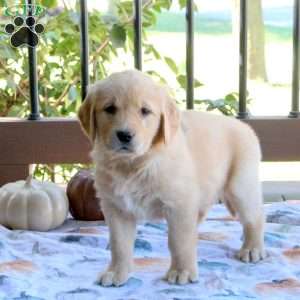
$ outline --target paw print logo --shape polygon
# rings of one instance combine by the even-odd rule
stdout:
[[[37,46],[38,42],[38,34],[42,33],[44,31],[44,27],[42,24],[38,23],[36,25],[36,21],[34,17],[30,16],[26,17],[25,21],[24,18],[20,16],[16,16],[12,23],[14,24],[10,23],[5,26],[5,32],[10,35],[11,35],[10,40],[12,46],[15,47],[19,47],[23,45],[33,47]]]

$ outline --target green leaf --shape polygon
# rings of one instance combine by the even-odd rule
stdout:
[[[187,0],[179,0],[180,9],[182,9],[186,7]],[[194,0],[193,5],[193,7],[194,11],[198,11],[199,10],[197,5]]]
[[[76,101],[73,101],[69,106],[66,107],[68,108],[66,108],[69,115],[70,112],[74,112],[76,109],[77,105]]]
[[[151,11],[145,11],[143,15],[143,27],[147,27],[151,26],[156,23],[157,18],[156,17],[155,13]]]
[[[126,40],[126,31],[124,27],[114,24],[110,33],[110,37],[113,47],[118,48],[124,47]]]
[[[176,74],[178,74],[178,69],[176,64],[173,59],[172,59],[169,57],[164,57],[165,60],[168,65],[172,71]]]
[[[182,75],[177,76],[177,80],[182,88],[186,89],[187,87],[187,79],[186,75],[184,75],[180,74]],[[203,86],[203,82],[202,84],[199,80],[195,79],[194,80],[194,86],[195,88]]]
[[[167,9],[167,11],[170,7],[172,3],[172,1],[170,0],[156,0],[153,5],[154,6],[152,6],[155,11],[160,12],[161,12],[162,9]]]
[[[52,8],[57,6],[57,0],[42,0],[40,1],[42,5],[48,8]]]
[[[149,44],[144,45],[145,47],[145,54],[149,54],[152,53],[154,55],[155,59],[161,59],[161,56],[159,52],[155,49],[153,45]]]
[[[167,84],[166,79],[157,72],[154,70],[149,70],[147,71],[146,72],[146,73],[152,76],[153,76],[157,77],[160,81],[161,83],[166,84]]]
[[[180,75],[176,77],[176,78],[178,82],[182,88],[186,89],[187,85],[187,79],[185,75]]]
[[[9,44],[6,46],[7,45],[3,46],[5,45],[0,45],[0,57],[3,58],[7,59],[12,58],[10,59],[16,60],[17,58],[16,54],[15,52]]]
[[[20,117],[24,114],[25,108],[22,106],[12,106],[7,115],[9,117]]]
[[[194,86],[195,88],[203,86],[204,84],[199,81],[200,80],[194,79]]]
[[[43,114],[44,112],[45,116],[57,116],[58,114],[57,109],[51,106],[45,106],[44,109]]]
[[[226,95],[225,98],[226,101],[230,101],[233,102],[238,101],[238,93],[233,93]]]
[[[186,1],[188,0],[179,0],[180,9],[184,8],[186,5]]]

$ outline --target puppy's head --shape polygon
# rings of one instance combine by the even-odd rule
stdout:
[[[175,102],[171,99],[166,90],[153,81],[152,79],[141,72],[134,70],[116,73],[90,87],[87,96],[80,109],[78,115],[83,129],[92,142],[101,145],[104,151],[110,151],[120,155],[142,156],[152,148],[161,145],[169,144],[178,129],[179,123],[179,112],[176,107]]]

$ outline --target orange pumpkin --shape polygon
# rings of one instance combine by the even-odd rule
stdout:
[[[70,212],[74,219],[81,220],[89,221],[104,220],[104,216],[101,210],[100,205],[101,199],[97,198],[94,186],[94,177],[93,173],[89,170],[80,170],[72,177],[67,186],[67,194],[69,201],[69,206]]]

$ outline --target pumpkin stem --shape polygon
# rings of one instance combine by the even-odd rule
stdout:
[[[32,178],[33,177],[31,173],[26,179],[25,183],[25,187],[30,187]]]

